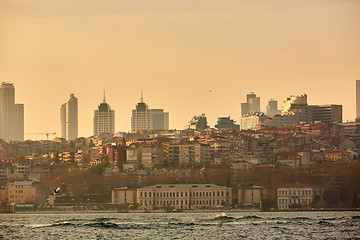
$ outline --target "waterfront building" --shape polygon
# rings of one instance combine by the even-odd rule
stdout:
[[[74,94],[71,94],[68,102],[63,104],[62,105],[60,109],[61,135],[62,133],[61,137],[69,141],[73,140],[77,138],[78,138],[78,100],[75,96]]]
[[[290,184],[277,188],[277,204],[279,209],[288,209],[292,206],[311,206],[315,200],[319,200],[322,196],[322,192],[320,188],[314,186],[309,184],[300,183],[296,183],[294,184]]]
[[[119,187],[121,188],[116,188],[112,190],[112,204],[119,205],[129,206],[132,205],[136,205],[137,201],[137,189],[125,187]]]
[[[241,116],[247,115],[252,113],[253,112],[260,112],[260,97],[256,97],[256,93],[255,95],[252,91],[250,94],[247,94],[247,102],[245,103],[241,103]]]
[[[0,138],[7,142],[14,141],[24,141],[24,104],[15,104],[15,89],[13,83],[8,83],[2,82],[0,90]]]
[[[106,102],[105,92],[104,90],[104,95],[103,102],[99,105],[97,110],[94,110],[93,125],[93,135],[98,136],[99,136],[104,133],[108,133],[113,134],[115,133],[115,111],[111,109],[110,105]]]
[[[245,205],[243,206],[250,205],[259,205],[260,207],[261,201],[262,203],[264,192],[263,194],[264,189],[263,187],[253,185],[255,186],[247,187],[242,187],[238,188],[238,204]]]
[[[17,181],[13,182],[9,182],[7,185],[8,193],[9,204],[19,203],[35,203],[36,199],[36,188],[33,186],[31,181]]]
[[[232,200],[231,189],[224,186],[220,186],[213,184],[159,184],[137,189],[137,202],[139,205],[139,209],[146,209],[150,210],[155,209],[214,209],[221,208],[226,205],[232,205]]]

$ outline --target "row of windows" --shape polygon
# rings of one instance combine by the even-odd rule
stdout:
[[[150,200],[144,200],[144,202],[141,199],[140,204],[141,206],[143,203],[146,205],[150,205],[153,203],[159,206],[168,205],[187,205],[188,203],[188,201],[187,200],[183,201],[184,200],[164,201],[159,201],[153,202]],[[220,204],[220,200],[209,200],[203,201],[199,200],[197,201],[192,201],[192,204],[195,205],[215,205],[217,202],[218,206]]]
[[[309,204],[311,203],[311,199],[301,199],[303,200],[297,199],[293,199],[295,200],[289,199],[289,200],[288,202],[288,199],[279,199],[278,202],[280,204],[287,204],[289,202],[289,204],[291,204],[295,203],[299,204],[304,201],[305,203]]]
[[[294,196],[298,195],[298,196],[302,195],[304,196],[308,195],[312,195],[312,191],[310,190],[279,190],[278,193],[279,196],[290,195],[288,196],[294,195]]]
[[[214,191],[210,192],[195,192],[189,193],[191,197],[204,197],[219,196],[224,197],[224,191]],[[184,197],[182,196],[188,197],[188,192],[156,192],[158,193],[154,193],[154,197]],[[152,197],[152,192],[142,192],[141,190],[140,195],[140,197]],[[228,197],[228,192],[227,195]]]

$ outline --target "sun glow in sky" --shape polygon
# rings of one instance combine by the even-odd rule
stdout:
[[[144,91],[144,101],[152,108],[162,108],[170,113],[170,128],[182,129],[193,115],[207,114],[210,126],[214,126],[218,117],[229,116],[238,122],[240,115],[240,103],[246,101],[246,94],[251,91],[261,97],[261,105],[263,110],[270,98],[278,99],[280,108],[282,99],[292,94],[307,94],[309,104],[343,104],[343,120],[355,120],[355,80],[360,78],[360,0],[314,0],[310,1],[266,0],[253,1],[237,0],[231,1],[199,0],[195,1],[141,0],[124,1],[120,0],[60,0],[0,0],[0,81],[14,82],[16,90],[16,103],[25,103],[25,133],[42,132],[56,132],[60,135],[59,109],[69,98],[71,92],[79,98],[79,136],[91,136],[93,112],[102,100],[102,93],[105,88],[108,102],[116,112],[116,131],[130,131],[131,111],[140,99],[140,90]],[[24,138],[34,138],[26,133]]]

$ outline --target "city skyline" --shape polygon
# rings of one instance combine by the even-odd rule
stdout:
[[[218,117],[229,116],[239,123],[240,105],[247,93],[254,92],[261,97],[261,110],[264,111],[268,99],[276,99],[280,106],[283,99],[290,95],[308,94],[310,104],[343,104],[343,121],[354,120],[356,115],[354,80],[359,79],[360,32],[359,0],[327,1],[319,0],[308,2],[299,1],[253,2],[241,1],[217,2],[213,1],[179,2],[155,1],[151,3],[145,2],[107,1],[99,3],[85,1],[37,2],[3,0],[0,9],[0,30],[2,37],[0,41],[0,81],[14,82],[17,89],[17,101],[25,104],[25,133],[40,132],[56,132],[60,135],[58,108],[71,91],[79,98],[79,136],[92,136],[92,111],[98,104],[99,88],[106,88],[113,108],[116,112],[116,131],[131,131],[131,110],[138,99],[138,93],[143,87],[148,106],[159,106],[171,114],[170,128],[182,129],[192,116],[205,113],[211,126],[215,125]],[[25,135],[26,139],[36,139],[35,135]]]
[[[70,96],[70,100],[66,103],[62,104],[60,110],[60,129],[59,134],[51,133],[53,135],[67,139],[69,129],[68,125],[76,125],[76,131],[71,135],[76,137],[71,137],[71,141],[72,140],[78,137],[88,137],[96,134],[95,133],[95,129],[100,127],[95,127],[95,118],[103,105],[108,107],[112,117],[111,123],[109,122],[105,123],[105,125],[109,125],[111,129],[110,133],[121,132],[133,132],[131,131],[124,131],[115,129],[116,122],[114,121],[115,115],[115,110],[111,110],[110,105],[106,102],[105,91],[104,89],[103,101],[98,106],[98,110],[94,110],[93,121],[93,134],[87,135],[82,136],[78,134],[78,124],[81,125],[78,121],[78,100],[73,93]],[[152,130],[153,124],[151,119],[154,113],[157,114],[166,115],[167,122],[165,126],[164,130],[171,129],[176,129],[174,128],[169,128],[169,112],[163,112],[163,109],[148,109],[147,104],[143,100],[143,92],[141,89],[141,94],[140,101],[136,106],[136,110],[139,106],[137,105],[141,104],[144,105],[148,112],[149,118],[149,128],[148,130]],[[66,118],[68,109],[68,103],[75,101],[71,99],[75,99],[76,103],[76,113],[71,115],[76,115],[76,122],[69,124]],[[305,98],[307,103],[307,96],[308,95],[304,94],[300,96],[289,95],[291,96],[284,98],[281,103],[280,108],[286,108],[287,104],[284,105],[285,101],[294,98]],[[255,97],[258,99],[258,104],[260,101],[260,96],[256,96],[256,95],[253,91],[245,96],[248,98]],[[267,104],[265,109],[260,109],[259,113],[266,114],[268,105],[271,101],[276,101],[271,98]],[[34,135],[42,136],[38,139],[43,139],[46,134],[44,130],[43,133],[36,134],[32,133],[28,133],[29,136]],[[324,104],[319,106],[323,107],[327,107],[334,106],[331,104]],[[356,120],[354,119],[350,120],[343,120],[343,122],[354,121]],[[178,130],[187,129],[186,125],[182,128],[178,128]],[[241,113],[239,117],[240,121],[236,121],[236,117],[234,122],[241,122]],[[210,126],[210,128],[215,128],[216,123]],[[359,80],[355,81],[356,86],[358,86]],[[240,103],[240,112],[241,112],[241,106],[245,103]],[[13,86],[13,83],[6,83],[9,85]],[[134,114],[135,109],[133,109],[131,114]],[[140,127],[139,130],[146,130]],[[225,117],[223,116],[219,116],[218,118]],[[358,93],[357,87],[356,89],[356,93]],[[340,104],[341,110],[343,106]],[[25,105],[23,104],[15,104],[18,105]],[[131,116],[131,123],[133,120]],[[308,106],[311,107],[311,105]],[[281,110],[278,111],[281,112]]]

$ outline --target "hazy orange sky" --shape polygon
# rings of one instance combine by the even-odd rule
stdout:
[[[171,1],[167,0],[103,0],[0,0],[0,81],[14,82],[16,90],[16,102],[25,104],[25,133],[56,132],[60,135],[59,111],[61,104],[67,101],[72,92],[79,98],[79,136],[91,136],[93,112],[102,100],[103,89],[105,88],[108,102],[116,112],[116,131],[130,131],[131,111],[139,100],[142,87],[145,101],[151,108],[162,108],[170,113],[170,128],[182,129],[192,116],[205,113],[211,126],[215,124],[218,117],[227,115],[239,122],[240,112],[240,103],[246,101],[246,94],[252,90],[260,97],[263,110],[270,98],[278,99],[280,108],[282,99],[291,94],[308,94],[308,104],[343,104],[343,120],[353,120],[355,116],[355,80],[360,78],[360,0],[281,0],[277,1],[261,0],[236,0],[232,1],[192,0]],[[25,138],[36,139],[35,135],[25,134]]]

